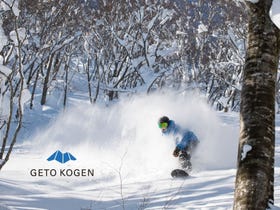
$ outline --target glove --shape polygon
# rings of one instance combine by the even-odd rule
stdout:
[[[179,155],[180,150],[177,146],[173,152],[173,156],[175,157],[178,157]]]

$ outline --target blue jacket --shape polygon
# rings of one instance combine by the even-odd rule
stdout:
[[[168,135],[173,136],[176,142],[176,147],[180,149],[180,150],[184,150],[193,143],[196,144],[199,142],[197,137],[196,136],[193,132],[186,129],[185,130],[180,127],[181,126],[176,125],[174,121],[172,120],[170,120],[167,129],[161,132],[165,135]]]

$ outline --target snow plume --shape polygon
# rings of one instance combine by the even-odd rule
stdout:
[[[159,117],[165,115],[174,120],[183,127],[186,127],[195,132],[201,142],[197,153],[194,158],[194,166],[197,170],[210,169],[215,169],[224,167],[231,168],[235,167],[237,141],[236,132],[222,125],[216,112],[212,111],[206,103],[195,94],[184,95],[166,94],[155,94],[147,96],[138,96],[132,99],[122,101],[109,107],[94,105],[78,105],[70,110],[62,114],[44,131],[35,136],[32,141],[34,151],[38,151],[42,156],[47,157],[57,150],[64,152],[69,152],[77,158],[76,162],[70,163],[78,166],[91,167],[95,168],[95,173],[97,177],[103,177],[114,176],[121,173],[123,177],[133,177],[137,176],[143,180],[147,176],[169,176],[171,170],[178,167],[177,159],[172,156],[175,145],[173,141],[162,135],[157,123]]]

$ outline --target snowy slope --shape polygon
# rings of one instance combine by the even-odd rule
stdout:
[[[164,95],[139,96],[136,98],[124,101],[109,107],[93,106],[78,100],[73,101],[73,106],[70,110],[59,115],[49,107],[42,110],[27,111],[23,133],[10,160],[0,174],[0,210],[14,209],[37,210],[41,209],[56,210],[130,209],[188,209],[192,210],[203,209],[231,209],[233,201],[238,132],[238,113],[218,113],[211,110],[201,97],[195,94],[183,95],[166,94]],[[163,114],[168,115],[176,121],[194,131],[201,140],[199,152],[194,159],[194,171],[188,179],[172,179],[169,172],[177,166],[177,160],[171,156],[174,145],[170,140],[162,136],[157,126],[157,119]],[[52,176],[43,172],[40,176],[32,176],[29,172],[33,169],[50,169],[58,171],[62,169],[94,169],[94,176]],[[275,203],[280,205],[280,175],[280,146],[279,142],[280,122],[280,117],[277,116],[276,178],[275,183]],[[78,159],[62,164],[56,161],[45,160],[57,150],[70,153]]]

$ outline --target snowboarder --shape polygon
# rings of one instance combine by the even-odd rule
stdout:
[[[171,120],[166,116],[162,116],[158,121],[158,125],[161,130],[163,135],[165,135],[172,136],[176,143],[176,146],[173,152],[173,156],[179,158],[179,162],[182,168],[186,171],[191,171],[192,169],[192,165],[190,159],[191,159],[191,155],[197,146],[199,142],[198,138],[197,137],[192,131],[185,129],[183,129],[172,120]]]

